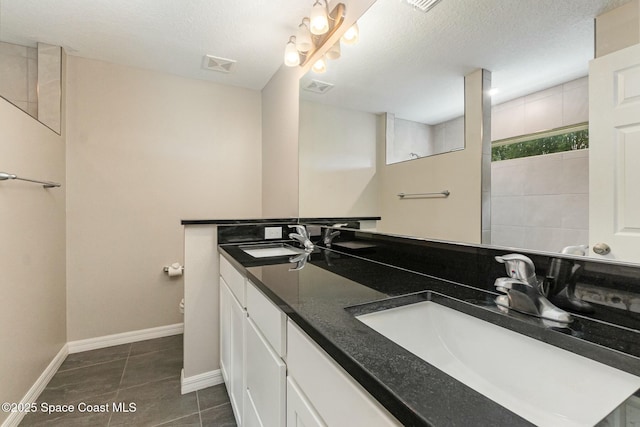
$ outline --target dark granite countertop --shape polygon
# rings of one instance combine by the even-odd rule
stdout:
[[[290,217],[292,218],[279,218],[245,219],[184,219],[180,221],[182,225],[237,225],[243,224],[294,223],[312,223],[327,224],[348,221],[361,221],[380,220],[382,217],[328,217],[306,218]]]
[[[401,268],[327,249],[316,251],[302,269],[293,272],[287,257],[255,259],[234,245],[220,245],[220,253],[239,269],[332,357],[405,426],[436,425],[532,425],[524,419],[434,367],[366,326],[355,318],[355,314],[422,300],[431,300],[490,322],[640,376],[640,351],[637,332],[578,317],[569,328],[556,329],[542,326],[539,319],[515,313],[503,314],[494,305],[495,293]]]

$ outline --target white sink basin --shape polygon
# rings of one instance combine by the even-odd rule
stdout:
[[[640,388],[640,378],[630,374],[454,310],[431,301],[427,301],[358,316],[359,320],[386,337],[461,382],[538,426],[593,426]]]
[[[241,250],[255,258],[264,258],[269,257],[286,256],[297,255],[305,251],[283,244],[266,244],[264,245],[260,245],[240,246]]]

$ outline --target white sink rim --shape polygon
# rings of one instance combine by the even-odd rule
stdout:
[[[303,253],[305,251],[283,243],[265,243],[267,244],[246,245],[238,246],[242,251],[255,258],[263,258],[287,256],[294,256]]]
[[[375,312],[354,316],[360,321],[428,363],[499,404],[537,425],[562,426],[595,425],[640,388],[640,378],[628,373],[515,332],[431,301],[423,301]],[[555,365],[545,364],[551,357]],[[546,369],[536,368],[536,363],[542,364]],[[513,372],[518,372],[518,379],[513,379]],[[416,324],[422,324],[425,328],[417,328]],[[421,332],[420,336],[415,335],[417,330]]]

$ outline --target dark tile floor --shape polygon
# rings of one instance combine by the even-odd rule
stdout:
[[[167,337],[68,355],[37,401],[37,411],[26,415],[20,426],[168,426],[201,427],[209,426],[224,427],[236,425],[225,386],[223,384],[183,395],[180,392],[180,375],[183,357],[182,335]]]

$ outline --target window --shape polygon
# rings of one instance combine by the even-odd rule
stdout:
[[[492,161],[498,161],[567,151],[584,149],[588,148],[589,143],[588,126],[587,122],[582,124],[565,127],[552,130],[495,141],[492,142]]]

